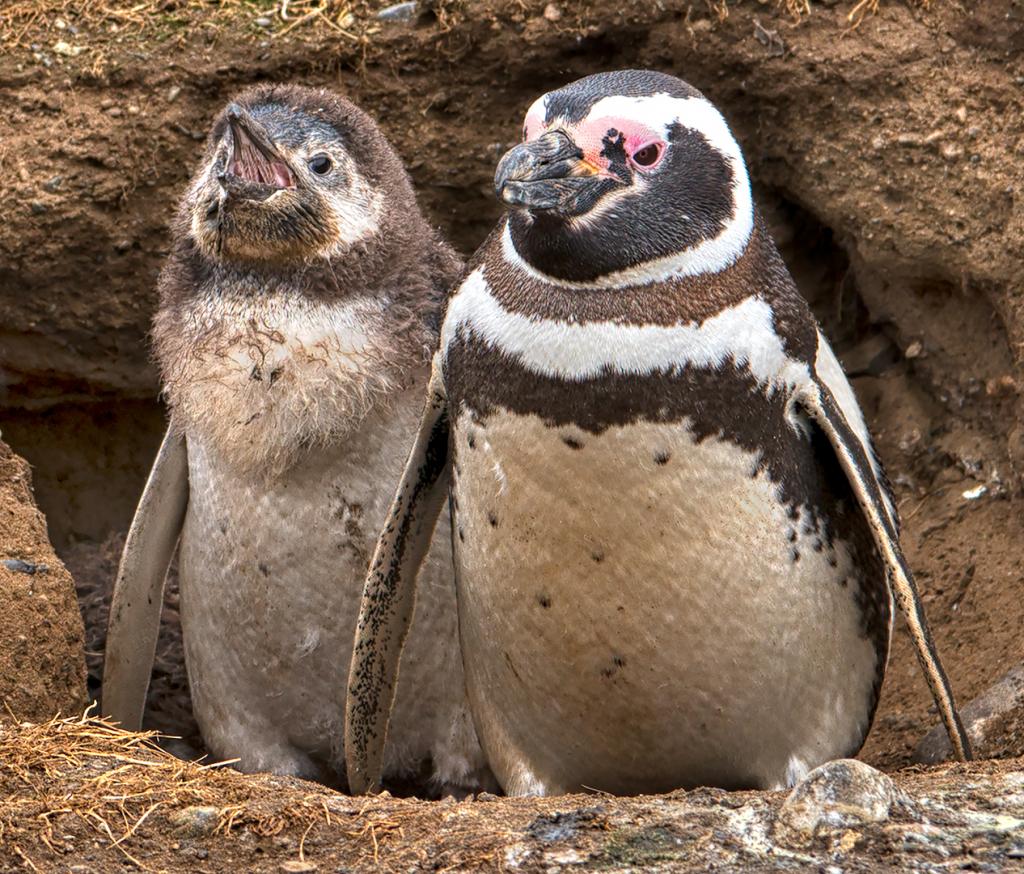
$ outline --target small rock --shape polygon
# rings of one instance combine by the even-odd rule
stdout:
[[[128,114],[132,115],[136,115],[140,113],[140,107],[135,104],[129,104],[127,107]]]
[[[954,114],[956,118],[961,124],[966,123],[968,115],[966,106],[961,106],[956,109]]]
[[[72,45],[62,39],[53,45],[53,51],[57,54],[67,57],[76,57],[84,51],[86,47]]]
[[[46,566],[19,559],[5,559],[2,563],[6,569],[16,573],[20,573],[29,575],[33,575],[38,572],[47,570]]]
[[[912,133],[904,133],[897,136],[896,141],[899,145],[909,147],[917,147],[923,145],[923,138],[921,135]]]
[[[254,22],[258,27],[267,28],[271,27],[273,23],[271,18],[264,16],[262,16],[255,19]]]
[[[986,394],[991,397],[1011,396],[1017,393],[1017,386],[1013,375],[1005,374],[999,377],[987,380],[985,387]]]
[[[418,10],[418,2],[402,2],[385,8],[378,11],[376,16],[379,20],[391,22],[411,22],[415,17]]]
[[[198,837],[212,834],[215,830],[220,819],[220,808],[211,806],[191,806],[175,812],[169,818],[172,825],[192,837]]]
[[[318,869],[318,865],[310,861],[291,860],[283,863],[279,866],[279,870],[288,874],[309,874],[309,872],[316,872]]]
[[[33,214],[38,215],[44,214],[48,211],[48,207],[43,203],[39,201],[32,201],[30,204],[30,209]]]
[[[777,836],[784,842],[794,846],[806,846],[819,837],[842,833],[851,828],[886,821],[896,796],[896,789],[890,777],[859,761],[848,759],[842,759],[829,762],[815,769],[796,785],[778,812],[775,825]]]
[[[167,103],[173,103],[180,95],[183,89],[179,86],[175,85],[170,88],[169,89],[166,96]]]
[[[967,490],[962,493],[963,498],[970,501],[977,500],[985,495],[988,491],[988,487],[985,485],[979,485],[975,487]]]
[[[949,161],[955,160],[963,155],[963,148],[953,143],[944,143],[940,148],[940,154]]]
[[[124,113],[118,106],[114,106],[107,110],[107,114],[112,117],[119,117]]]
[[[101,110],[108,110],[115,105],[115,102],[112,98],[106,97],[101,100],[99,105]]]
[[[915,359],[921,357],[923,352],[923,344],[918,339],[910,343],[904,353],[905,358],[910,359]]]
[[[997,758],[1024,754],[1024,663],[1010,670],[985,691],[960,709],[961,718],[972,745],[976,758]],[[942,725],[936,725],[917,745],[913,757],[915,763],[936,764],[952,758],[952,750],[946,733]]]
[[[550,22],[558,22],[562,17],[562,11],[555,3],[548,3],[543,10],[543,17]]]
[[[64,177],[57,175],[46,181],[43,185],[44,190],[51,193],[56,192],[60,187]]]

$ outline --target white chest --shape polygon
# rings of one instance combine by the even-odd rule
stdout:
[[[865,634],[855,597],[860,575],[842,541],[828,546],[783,504],[755,454],[719,439],[692,440],[685,423],[616,425],[599,434],[545,425],[537,416],[495,412],[477,423],[464,413],[456,424],[455,520],[461,630],[470,696],[486,751],[507,789],[537,782],[551,792],[589,786],[616,792],[655,791],[676,785],[767,786],[785,782],[791,758],[811,764],[856,750],[867,728],[879,658]]]

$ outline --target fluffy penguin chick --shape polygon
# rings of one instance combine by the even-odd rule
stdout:
[[[270,85],[245,91],[220,114],[173,226],[174,248],[161,276],[154,337],[172,421],[125,547],[111,614],[103,691],[105,712],[129,727],[138,728],[152,659],[162,582],[180,528],[181,621],[195,716],[213,758],[238,758],[240,768],[332,780],[341,769],[343,701],[355,620],[369,558],[419,419],[443,293],[460,271],[458,259],[423,219],[400,161],[373,121],[353,105],[326,91]],[[448,524],[439,527],[427,560],[384,767],[395,778],[417,774],[428,760],[436,783],[473,789],[483,761],[467,709],[458,643]]]
[[[832,351],[790,278],[755,209],[741,151],[720,113],[697,90],[666,74],[632,71],[591,76],[540,98],[527,113],[523,141],[501,159],[494,186],[510,211],[478,253],[447,309],[430,389],[430,407],[396,503],[397,520],[382,535],[362,606],[348,707],[349,776],[356,791],[377,783],[378,739],[387,716],[375,689],[390,682],[394,655],[374,641],[401,636],[402,601],[417,564],[404,532],[429,523],[430,493],[451,483],[461,638],[473,717],[491,766],[509,794],[547,794],[592,789],[631,794],[705,785],[735,788],[788,786],[825,760],[857,753],[872,722],[888,654],[894,593],[905,613],[946,726],[961,757],[968,753],[948,684],[930,640],[920,602],[899,549],[896,512],[856,399]]]

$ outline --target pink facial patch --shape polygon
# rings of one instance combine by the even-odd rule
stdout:
[[[615,154],[601,154],[607,150],[606,140],[610,139],[614,143],[624,139],[622,144],[627,157],[631,158],[635,154],[642,152],[641,159],[633,163],[644,169],[649,169],[658,164],[665,150],[664,134],[632,119],[618,117],[601,117],[594,119],[589,119],[572,132],[575,141],[584,152],[585,159],[596,166],[607,170]],[[655,146],[656,158],[650,163],[643,159],[652,155],[646,147]]]

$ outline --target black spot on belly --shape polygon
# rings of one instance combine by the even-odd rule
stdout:
[[[537,600],[539,604],[542,608],[548,609],[552,606],[552,601],[550,597],[546,594],[542,594],[538,596]]]
[[[561,439],[565,445],[574,450],[581,450],[584,444],[580,441],[572,437],[563,435]]]
[[[656,464],[662,466],[668,463],[671,457],[670,453],[666,451],[660,451],[654,454],[654,460]]]
[[[493,511],[488,511],[488,521],[491,527],[498,527],[498,519],[496,515]]]
[[[625,666],[626,662],[623,657],[617,655],[612,657],[612,663],[610,667],[601,668],[601,676],[607,679],[611,679]]]
[[[791,557],[791,562],[796,563],[800,560],[801,555],[798,549],[794,548],[791,551],[790,559]]]
[[[258,569],[263,576],[269,576],[270,570],[267,564],[263,562],[259,562],[257,565]]]
[[[476,444],[474,436],[470,435],[467,438],[467,445],[470,449],[474,449]]]
[[[591,552],[591,558],[594,562],[599,563],[603,562],[605,557],[603,550],[596,550]]]
[[[458,531],[458,535],[460,542],[464,543],[465,541],[464,533],[463,528],[459,525]]]
[[[791,529],[788,534],[788,538],[791,543],[796,543],[798,536],[796,530]]]

